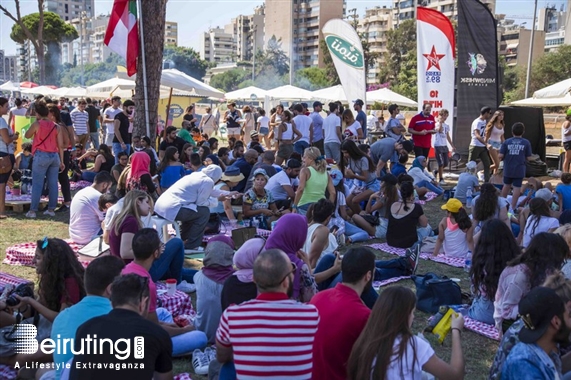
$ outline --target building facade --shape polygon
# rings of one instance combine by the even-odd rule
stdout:
[[[178,46],[178,22],[166,21],[165,26],[165,46],[174,46],[174,47]]]
[[[0,50],[0,82],[4,82],[9,81],[18,82],[18,78],[19,58],[18,56],[6,56],[4,50]]]
[[[265,14],[265,7],[262,5],[254,9],[254,15],[241,15],[233,19],[227,28],[232,28],[236,44],[236,59],[239,61],[251,61],[255,52],[264,48],[264,36]]]
[[[367,84],[373,84],[378,83],[378,75],[380,71],[380,68],[383,63],[383,57],[387,50],[387,32],[392,29],[393,23],[393,9],[385,7],[377,7],[369,9],[366,9],[365,15],[359,22],[358,31],[365,34],[366,37],[369,44],[370,53],[378,53],[379,57],[376,61],[373,67],[369,69],[366,78]]]
[[[559,30],[565,26],[566,16],[566,12],[562,10],[558,10],[554,7],[545,7],[538,10],[538,16],[536,26],[536,30],[541,30],[547,32],[545,33],[555,32]]]
[[[44,4],[44,8],[49,11],[56,13],[65,21],[69,21],[75,18],[79,18],[81,16],[82,12],[86,12],[87,17],[91,17],[94,16],[95,8],[95,0],[46,0]]]
[[[500,55],[504,55],[507,66],[522,66],[527,67],[529,56],[531,36],[531,29],[525,29],[518,25],[513,25],[513,27],[505,29],[501,37],[500,48]],[[532,60],[534,61],[543,55],[545,50],[546,33],[543,31],[536,30],[534,36],[532,56]]]
[[[411,19],[415,19],[416,15],[416,7],[421,6],[433,9],[443,13],[445,15],[451,20],[455,21],[458,19],[457,8],[457,0],[393,0],[393,27],[397,28],[400,22]],[[491,12],[495,15],[496,0],[481,0],[482,3],[487,4]]]
[[[230,62],[235,62],[236,56],[236,45],[231,24],[224,29],[218,27],[214,28],[210,28],[207,32],[203,33],[202,48],[200,53],[201,59],[211,62],[219,63]]]

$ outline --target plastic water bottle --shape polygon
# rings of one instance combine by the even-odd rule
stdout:
[[[468,273],[470,272],[472,263],[472,253],[473,252],[469,251],[468,252],[465,259],[464,271]]]
[[[473,197],[472,189],[473,188],[469,187],[466,192],[466,207],[467,209],[471,209]]]
[[[259,227],[260,222],[258,218],[256,217],[254,217],[251,222],[251,226],[257,228]]]

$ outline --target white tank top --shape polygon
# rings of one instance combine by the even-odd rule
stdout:
[[[492,141],[502,142],[502,137],[504,134],[504,130],[502,127],[501,129],[496,127],[497,126],[493,126],[490,136],[489,140]]]
[[[283,123],[285,124],[287,128],[286,131],[282,132],[282,136],[281,139],[284,140],[292,140],[293,138],[293,131],[292,124],[290,123]]]
[[[314,223],[308,227],[308,231],[306,240],[302,249],[305,253],[309,255],[311,247],[313,235],[316,230],[322,224]],[[329,232],[328,240],[329,238],[328,245],[324,249],[320,256],[320,258],[327,253],[332,253],[338,248],[338,244],[334,235]]]
[[[454,229],[449,229],[450,221],[448,218],[447,223],[447,227],[444,232],[445,237],[442,248],[446,256],[451,257],[455,257],[462,258],[466,257],[469,248],[465,232],[460,229],[456,224]]]

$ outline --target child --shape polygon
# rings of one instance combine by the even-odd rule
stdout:
[[[566,210],[571,209],[571,173],[563,173],[561,176],[561,182],[563,183],[557,185],[555,191],[558,197],[559,211],[563,211]]]
[[[177,148],[173,146],[167,148],[159,166],[158,171],[160,175],[160,185],[163,190],[166,190],[186,174],[184,168],[182,164],[179,160],[179,154]]]
[[[516,209],[521,190],[522,183],[526,172],[526,160],[532,160],[532,154],[531,146],[528,140],[522,138],[525,130],[524,124],[520,122],[516,122],[512,127],[512,133],[513,137],[505,141],[500,148],[499,158],[504,161],[504,166],[503,170],[504,178],[504,186],[502,190],[502,197],[506,197],[513,185],[512,209]]]
[[[33,157],[31,153],[32,149],[32,144],[28,142],[22,144],[22,151],[17,155],[14,167],[14,171],[20,173],[21,191],[22,194],[31,194],[32,178],[32,163]]]
[[[204,139],[198,128],[192,128],[191,131],[192,138],[196,144],[203,141]]]
[[[398,162],[392,164],[390,171],[391,171],[391,174],[398,178],[400,174],[406,173],[407,171],[406,166],[405,166],[408,161],[408,155],[400,155],[398,159]]]
[[[438,165],[438,172],[440,180],[440,185],[445,185],[446,183],[443,177],[443,168],[448,165],[449,153],[448,142],[454,151],[455,149],[449,133],[450,129],[449,125],[445,123],[445,122],[449,115],[448,109],[440,109],[438,120],[435,124],[434,146],[435,154]]]
[[[472,228],[472,222],[461,202],[458,199],[452,198],[440,208],[447,211],[447,216],[440,221],[439,226],[439,231],[438,238],[436,242],[433,254],[435,256],[443,252],[446,256],[452,257],[465,258],[469,251],[474,251]]]
[[[459,200],[462,204],[466,204],[466,193],[469,187],[471,188],[473,197],[477,196],[476,192],[479,191],[479,182],[478,178],[475,173],[476,173],[477,164],[475,161],[471,161],[466,164],[466,172],[460,174],[457,185],[455,191],[454,198]],[[471,205],[467,206],[471,208]]]
[[[266,115],[265,111],[263,108],[259,108],[258,112],[260,116],[258,117],[257,122],[257,130],[260,136],[263,138],[265,146],[269,149],[271,145],[270,144],[269,134],[270,132],[269,125],[270,119]]]

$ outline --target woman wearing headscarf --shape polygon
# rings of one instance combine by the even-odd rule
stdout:
[[[135,152],[131,157],[131,169],[127,176],[126,187],[126,191],[135,190],[139,190],[147,192],[152,197],[155,202],[158,197],[157,190],[150,173],[150,164],[151,160],[148,154],[144,152]]]
[[[196,286],[196,303],[197,313],[194,323],[196,329],[204,332],[207,336],[209,342],[214,342],[217,328],[219,323],[222,312],[221,303],[221,295],[224,283],[234,272],[232,258],[234,254],[234,243],[230,237],[223,235],[217,235],[210,239],[205,249],[204,266],[201,270],[194,275],[194,282]]]
[[[262,238],[254,238],[248,240],[238,249],[234,255],[233,260],[235,271],[232,276],[229,276],[224,283],[221,295],[221,301],[222,311],[232,304],[239,304],[246,301],[251,300],[257,297],[257,289],[256,285],[253,281],[253,268],[255,260],[258,256],[265,248],[266,240]]]
[[[286,253],[290,259],[292,263],[296,266],[294,278],[292,298],[301,302],[309,302],[313,296],[317,293],[317,285],[309,267],[300,257],[308,255],[301,250],[306,240],[308,227],[306,218],[301,215],[293,213],[282,216],[278,221],[275,228],[272,232],[267,241],[265,249],[279,249]]]
[[[425,156],[419,156],[414,159],[411,167],[407,173],[413,178],[415,188],[426,188],[431,191],[437,194],[437,195],[441,195],[444,191],[438,184],[435,177],[430,173],[426,169],[428,162]]]

